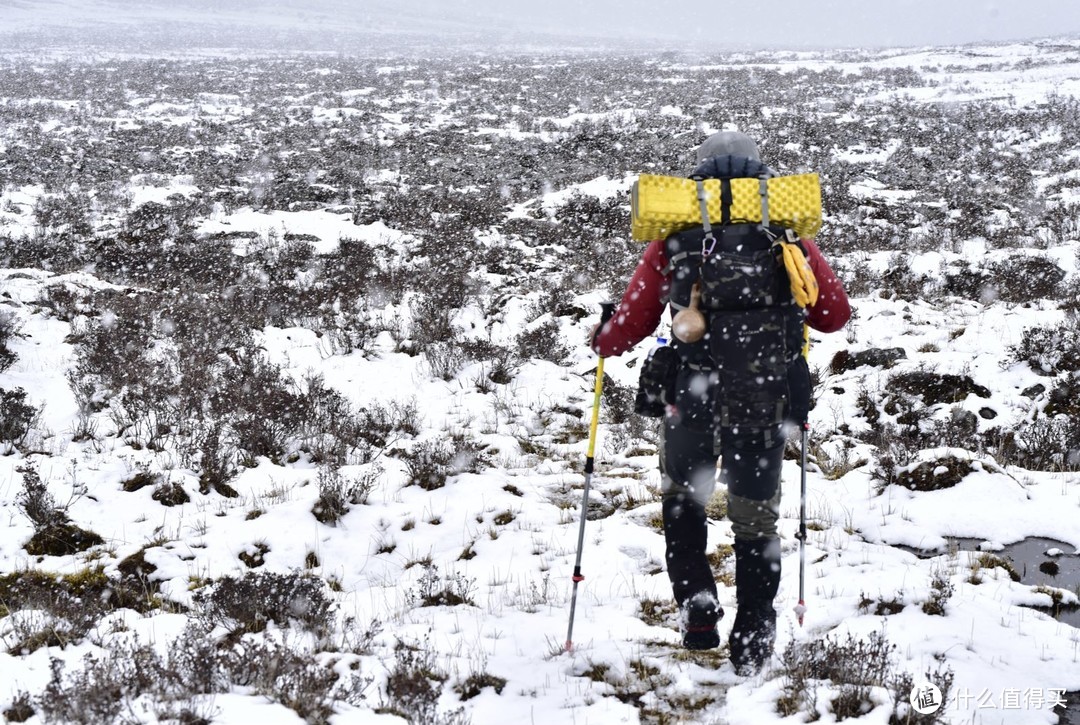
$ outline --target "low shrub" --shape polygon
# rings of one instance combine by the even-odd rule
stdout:
[[[969,579],[971,583],[981,583],[981,570],[986,569],[1001,568],[1006,572],[1012,581],[1017,582],[1021,582],[1021,576],[1011,561],[996,554],[990,553],[981,553],[971,566],[971,575]]]
[[[0,601],[9,616],[25,611],[34,615],[26,618],[17,617],[12,620],[12,639],[7,647],[10,654],[17,655],[27,654],[45,646],[63,647],[82,640],[97,624],[100,619],[109,609],[108,602],[104,595],[112,595],[108,589],[109,581],[100,569],[91,569],[79,573],[63,576],[31,569],[0,576]]]
[[[0,441],[9,451],[22,445],[40,415],[41,409],[27,402],[27,393],[23,388],[19,387],[12,390],[0,390]]]
[[[448,678],[447,673],[438,667],[434,654],[428,649],[411,646],[399,641],[396,646],[394,664],[387,676],[383,700],[377,712],[396,715],[411,723],[429,723],[433,725],[467,725],[470,721],[463,708],[441,713],[438,706],[444,685]]]
[[[970,376],[937,373],[932,371],[918,370],[894,374],[890,377],[886,387],[891,393],[897,393],[920,398],[925,405],[931,406],[943,403],[959,403],[972,394],[984,398],[989,398],[991,394],[989,389],[976,383]]]
[[[935,491],[953,487],[974,470],[971,461],[952,456],[947,456],[931,461],[925,461],[913,467],[902,470],[897,473],[895,483],[899,485],[914,491]]]
[[[164,506],[169,507],[178,506],[190,502],[191,498],[181,484],[175,481],[168,481],[159,483],[152,492],[151,498]]]
[[[922,611],[928,615],[939,616],[944,616],[946,612],[946,606],[954,591],[954,586],[945,572],[937,569],[931,576],[931,592],[927,599],[922,605]]]
[[[455,450],[447,444],[440,441],[423,441],[413,446],[412,450],[405,456],[405,463],[408,475],[408,485],[416,485],[427,491],[435,490],[444,487],[451,472],[451,466],[455,459]]]
[[[346,477],[337,467],[321,466],[318,472],[317,481],[319,495],[312,512],[316,519],[322,523],[333,525],[344,516],[352,505],[361,505],[366,504],[380,474],[382,469],[377,466],[369,472],[356,478]]]
[[[405,402],[395,400],[386,404],[374,403],[359,410],[357,414],[357,436],[376,448],[386,448],[396,435],[416,435],[419,431],[420,412],[414,400]]]
[[[454,690],[463,702],[479,695],[486,688],[491,687],[496,694],[501,694],[508,681],[507,679],[493,675],[485,671],[472,673],[462,681],[454,686]]]
[[[23,548],[32,556],[69,556],[89,549],[104,543],[102,537],[94,532],[80,527],[70,522],[66,522],[49,527],[37,530]]]
[[[563,340],[560,326],[557,319],[549,318],[540,322],[534,322],[523,332],[517,337],[517,356],[522,362],[534,359],[544,360],[561,365],[571,351]]]
[[[1048,471],[1080,470],[1080,419],[1070,416],[1060,415],[1052,419],[1042,417],[1030,422],[1024,423],[1014,435],[1014,441],[1017,445],[1011,451],[1016,464],[1031,470]]]
[[[475,591],[475,581],[459,573],[441,575],[437,565],[426,561],[423,565],[424,570],[413,588],[406,593],[406,598],[411,604],[422,607],[437,606],[476,605],[472,598]]]
[[[32,699],[29,693],[21,690],[15,697],[9,707],[2,711],[5,722],[18,723],[26,722],[36,714]]]
[[[321,579],[302,573],[283,574],[270,572],[256,572],[237,577],[229,576],[220,579],[208,588],[197,591],[193,597],[199,618],[210,624],[225,626],[232,634],[263,631],[269,621],[283,627],[294,623],[319,635],[327,633],[332,625],[333,604]]]
[[[134,492],[142,489],[148,486],[158,486],[162,481],[162,476],[158,473],[152,473],[148,471],[139,471],[139,472],[121,482],[121,487],[124,492]]]
[[[888,616],[901,612],[906,607],[901,597],[891,597],[879,596],[875,599],[870,598],[865,594],[861,594],[858,608],[861,612],[868,613],[878,616]]]
[[[890,368],[897,362],[907,357],[906,352],[903,348],[875,348],[859,351],[841,350],[834,354],[829,366],[830,373],[837,374],[856,369],[864,365],[873,367]]]
[[[17,358],[16,353],[10,349],[10,342],[18,335],[19,325],[17,318],[13,313],[5,311],[0,311],[0,373],[11,367]]]
[[[1060,286],[1066,276],[1066,272],[1047,256],[1020,254],[990,265],[989,278],[996,298],[1010,304],[1024,304],[1040,299],[1058,299]]]
[[[372,679],[354,671],[343,675],[327,665],[320,654],[263,639],[252,639],[221,649],[206,628],[194,622],[173,642],[163,656],[155,645],[144,645],[135,638],[116,639],[99,654],[87,654],[76,667],[54,658],[50,680],[43,693],[28,704],[46,721],[91,725],[134,720],[162,722],[210,723],[210,714],[200,715],[199,697],[229,692],[239,686],[291,709],[307,722],[329,722],[338,703],[361,705]]]
[[[218,422],[210,425],[194,438],[198,453],[197,471],[199,479],[199,492],[205,495],[212,489],[226,498],[236,498],[240,494],[227,483],[238,474],[237,464],[238,450],[228,437],[228,432],[223,424]]]
[[[1044,375],[1056,375],[1063,372],[1072,372],[1080,370],[1080,314],[1071,311],[1061,325],[1030,327],[1024,330],[1021,341],[1017,344],[1010,346],[1009,351],[1012,360],[1027,363],[1034,372]]]
[[[81,493],[73,489],[71,499],[63,506],[58,504],[33,466],[28,465],[17,468],[23,479],[23,489],[16,495],[16,504],[34,526],[34,533],[24,547],[27,552],[36,556],[64,556],[74,554],[104,543],[102,536],[73,524],[67,513],[67,508]]]
[[[943,706],[932,715],[921,716],[912,711],[908,701],[915,681],[908,673],[895,671],[895,645],[890,644],[882,633],[872,633],[867,640],[857,639],[849,633],[845,639],[827,637],[802,643],[791,641],[782,656],[783,691],[778,703],[778,711],[786,717],[802,713],[812,722],[820,717],[818,698],[823,690],[831,693],[828,707],[837,721],[861,717],[877,706],[872,691],[884,689],[891,695],[894,705],[890,723],[926,725],[942,722],[953,678],[951,671],[938,672],[926,677],[942,691]]]

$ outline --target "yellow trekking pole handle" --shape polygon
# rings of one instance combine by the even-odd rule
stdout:
[[[573,584],[567,635],[565,645],[565,652],[572,652],[572,637],[578,587],[579,583],[585,579],[581,571],[581,563],[588,503],[592,475],[594,468],[594,458],[603,381],[604,356],[598,358],[594,391],[594,397],[586,462],[584,471],[585,477],[580,517],[576,560],[572,578]],[[601,320],[597,329],[598,333],[615,312],[615,303],[601,303],[602,311]]]
[[[599,357],[596,370],[596,377],[594,387],[594,396],[591,420],[589,431],[589,442],[587,452],[586,467],[585,471],[588,475],[592,473],[598,425],[600,403],[602,395],[603,379],[604,357]]]

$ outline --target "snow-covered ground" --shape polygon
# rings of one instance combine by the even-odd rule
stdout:
[[[14,316],[20,333],[8,345],[18,358],[0,377],[2,389],[23,388],[42,413],[24,443],[0,458],[0,574],[38,570],[73,575],[98,565],[111,577],[125,558],[142,551],[167,605],[142,614],[128,608],[111,613],[77,643],[7,652],[42,623],[40,610],[18,610],[0,619],[0,708],[45,691],[56,660],[70,669],[132,637],[165,650],[186,626],[200,584],[250,571],[239,556],[262,556],[257,571],[306,571],[326,581],[338,615],[332,631],[316,643],[309,633],[271,626],[264,637],[327,653],[325,664],[372,678],[364,700],[340,703],[330,723],[399,723],[387,682],[402,643],[428,653],[446,683],[436,707],[441,721],[567,723],[681,722],[742,724],[809,721],[805,710],[785,717],[777,709],[788,676],[779,656],[757,677],[737,678],[723,656],[682,654],[673,612],[652,616],[642,611],[669,600],[654,448],[602,406],[592,497],[608,514],[587,522],[572,651],[564,652],[595,360],[582,343],[605,293],[585,288],[564,303],[590,311],[588,318],[536,316],[536,295],[517,295],[490,272],[488,297],[457,312],[453,322],[462,335],[511,346],[520,332],[552,318],[570,352],[559,365],[539,358],[521,362],[509,383],[489,383],[490,364],[470,362],[448,379],[433,375],[428,357],[408,354],[387,328],[359,349],[342,352],[311,328],[270,326],[255,333],[265,356],[298,381],[314,372],[356,408],[382,406],[414,411],[413,428],[369,461],[349,460],[340,473],[375,481],[369,498],[330,526],[315,519],[320,466],[302,454],[276,463],[261,457],[229,482],[238,497],[199,493],[198,475],[176,451],[137,445],[105,410],[96,414],[94,437],[75,441],[79,408],[67,377],[77,358],[72,336],[86,330],[87,316],[62,319],[41,302],[60,287],[81,294],[118,288],[90,270],[61,273],[32,268],[0,269],[0,310]],[[972,413],[979,430],[1016,430],[1047,402],[1022,393],[1049,379],[1008,354],[1032,326],[1059,325],[1068,317],[1057,299],[1015,305],[996,299],[906,299],[874,289],[853,299],[856,317],[844,332],[813,338],[809,363],[822,373],[812,420],[815,464],[807,471],[806,616],[801,626],[793,613],[799,590],[799,466],[785,461],[781,529],[784,553],[777,652],[795,643],[883,634],[892,645],[896,672],[953,672],[951,698],[940,715],[943,723],[1058,723],[1054,705],[1066,691],[1080,691],[1080,629],[1032,607],[1078,603],[1076,586],[1037,589],[1017,581],[985,554],[1033,536],[1060,542],[1059,560],[1075,559],[1080,548],[1080,481],[1074,471],[1032,471],[996,461],[988,452],[946,446],[924,448],[908,466],[959,458],[971,471],[944,490],[916,491],[874,480],[875,456],[860,392],[884,401],[893,373],[925,370],[971,378],[988,391],[933,409],[927,420]],[[812,54],[750,59],[750,64],[796,74],[804,69],[914,68],[926,84],[873,89],[845,110],[858,125],[860,104],[896,97],[927,104],[997,103],[1022,107],[1055,96],[1080,96],[1080,48],[1030,44],[851,57]],[[331,254],[342,239],[363,240],[388,260],[417,243],[414,235],[333,207],[288,211],[217,207],[197,223],[200,236],[243,231],[233,251],[246,256],[293,235],[310,235],[316,254]],[[75,522],[101,535],[106,543],[74,556],[31,556],[23,549],[35,528],[17,505],[30,462]],[[294,711],[246,684],[192,701],[200,715],[215,723],[303,722]],[[506,218],[555,215],[574,192],[604,201],[627,191],[633,170],[600,169],[590,178],[505,205]],[[410,483],[404,454],[429,441],[482,450],[486,464],[452,476],[434,491]],[[977,253],[987,266],[1015,251],[986,250],[982,239],[904,253],[912,272],[934,278]],[[240,99],[201,97],[182,109],[165,103],[131,106],[134,124],[247,113]],[[8,240],[36,234],[33,212],[44,185],[6,186],[0,194],[0,232]],[[133,179],[130,207],[193,192],[191,177]],[[869,366],[830,371],[837,352],[901,347],[906,356],[890,369]],[[129,493],[121,485],[140,472],[153,472],[190,493],[190,502],[165,508],[148,487]],[[894,251],[858,251],[831,257],[846,277],[861,265],[879,277],[896,261]],[[1067,231],[1040,251],[1075,282],[1080,238]],[[632,353],[606,362],[610,380],[633,389],[648,340]],[[864,177],[852,185],[851,194],[903,203],[910,193]],[[888,723],[895,707],[884,688],[873,688],[870,709],[850,722]],[[131,702],[123,716],[137,722],[171,722],[146,698]],[[422,606],[433,579],[469,600],[455,605]],[[455,688],[479,673],[505,681],[466,700]],[[830,702],[840,685],[818,682],[817,707],[822,722],[836,721]],[[349,654],[345,643],[374,621],[382,626],[369,648]],[[710,521],[710,551],[732,542],[728,521]],[[410,323],[406,300],[386,300],[375,312]],[[721,585],[724,637],[734,610],[734,587]],[[377,123],[387,134],[412,122],[389,113]],[[865,155],[837,148],[857,165],[889,151],[871,147]],[[978,540],[982,551],[957,550],[955,538]],[[573,113],[546,126],[552,132],[580,121]],[[452,126],[452,119],[432,117],[429,128]],[[0,153],[18,141],[4,137]]]

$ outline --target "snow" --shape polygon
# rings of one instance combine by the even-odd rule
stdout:
[[[483,371],[475,364],[448,381],[433,377],[423,357],[401,353],[385,331],[364,352],[336,353],[312,329],[266,327],[257,334],[265,355],[297,380],[314,370],[355,406],[415,402],[421,440],[445,440],[456,433],[482,441],[494,457],[494,467],[456,476],[435,492],[408,485],[402,461],[383,457],[384,473],[368,504],[355,506],[333,527],[310,515],[318,495],[316,466],[305,459],[284,465],[261,458],[231,482],[240,497],[198,496],[189,504],[164,509],[147,490],[125,493],[119,484],[146,465],[195,492],[199,481],[167,453],[132,447],[103,417],[97,441],[72,440],[78,407],[64,375],[73,363],[72,324],[49,316],[37,303],[49,287],[114,288],[88,273],[57,274],[35,269],[0,269],[0,297],[20,323],[15,365],[0,374],[3,389],[21,387],[44,409],[30,452],[0,456],[0,573],[36,568],[70,574],[87,566],[83,556],[32,558],[22,547],[34,529],[14,505],[22,482],[18,467],[32,460],[57,496],[77,481],[93,493],[71,503],[70,515],[106,538],[100,560],[110,574],[123,558],[145,547],[167,598],[190,605],[192,579],[243,573],[237,555],[265,543],[265,571],[298,571],[312,552],[320,562],[311,572],[337,583],[338,609],[363,624],[376,619],[388,625],[377,641],[382,661],[364,659],[364,673],[385,680],[396,641],[430,642],[445,670],[460,678],[479,668],[508,679],[500,695],[490,688],[464,703],[444,694],[445,711],[462,705],[474,723],[620,723],[641,721],[639,708],[614,696],[618,680],[634,678],[635,662],[657,667],[672,683],[660,693],[644,693],[645,704],[674,694],[717,693],[708,721],[731,723],[801,722],[775,713],[782,686],[776,661],[756,678],[738,678],[726,662],[677,658],[679,632],[637,616],[642,600],[670,600],[662,535],[649,523],[660,509],[654,456],[617,446],[606,419],[599,431],[593,499],[635,498],[645,503],[587,523],[572,652],[562,653],[577,535],[585,436],[556,437],[591,409],[595,360],[581,343],[593,321],[559,322],[573,355],[564,366],[537,359],[522,365],[513,382],[486,392],[476,385]],[[919,675],[944,663],[956,674],[955,686],[969,701],[951,703],[946,723],[1056,723],[1049,706],[1002,708],[1004,693],[1080,689],[1080,631],[1028,606],[1049,606],[1050,598],[992,568],[973,584],[974,552],[948,552],[950,538],[985,539],[987,551],[1031,537],[1047,537],[1072,548],[1050,548],[1049,557],[1072,557],[1080,547],[1080,487],[1075,475],[1004,468],[967,450],[940,448],[919,453],[929,463],[951,455],[971,461],[973,470],[952,488],[918,493],[893,485],[880,492],[865,463],[831,481],[818,466],[807,473],[808,532],[805,623],[797,623],[799,480],[798,462],[785,460],[781,503],[783,559],[777,648],[830,635],[885,633],[897,647],[900,668]],[[1063,315],[1054,308],[959,301],[943,306],[867,295],[854,299],[857,315],[845,332],[812,338],[810,366],[826,372],[834,355],[857,341],[859,349],[902,347],[908,370],[932,364],[939,373],[973,374],[991,395],[961,401],[966,410],[995,409],[995,420],[977,419],[981,430],[1013,427],[1031,413],[1018,392],[1044,378],[1020,364],[1006,365],[1006,352],[1031,325],[1057,323]],[[968,55],[937,51],[877,56],[859,63],[882,67],[937,67],[930,87],[883,91],[867,101],[901,93],[929,104],[993,99],[1026,105],[1056,94],[1080,97],[1080,72],[1072,61],[1018,69],[1033,47],[1011,44]],[[311,235],[316,254],[332,254],[343,239],[361,239],[381,249],[401,249],[415,240],[379,221],[361,226],[336,211],[265,211],[239,206],[201,221],[197,233],[255,232],[234,247],[241,255],[294,234]],[[40,649],[28,655],[0,654],[0,705],[8,705],[20,691],[40,692],[49,681],[50,657],[74,665],[126,631],[158,644],[175,638],[189,619],[185,614],[124,612],[78,645]],[[824,374],[812,428],[831,431],[858,419],[855,395],[862,386],[880,398],[888,381],[886,370],[864,369]],[[199,702],[215,723],[303,723],[294,711],[240,688]],[[576,193],[607,200],[626,190],[634,177],[601,174],[548,191],[508,209],[508,217],[550,213]],[[427,558],[475,585],[474,605],[418,607],[409,602]],[[462,329],[487,329],[493,342],[507,341],[527,323],[532,300],[511,297],[490,321],[475,307],[454,319]],[[912,271],[937,277],[945,266],[986,252],[984,240],[964,239],[955,246],[908,255]],[[31,209],[45,188],[3,189],[0,230],[33,232]],[[341,705],[333,724],[404,722],[377,710],[376,684],[366,706]],[[169,178],[162,185],[132,184],[134,205],[192,192],[189,178]],[[650,339],[632,352],[605,364],[611,380],[633,387]],[[916,193],[861,178],[852,194],[901,204]],[[1080,242],[1068,238],[1044,251],[1075,279]],[[940,617],[919,609],[932,594],[935,574],[956,587]],[[862,598],[896,598],[907,606],[886,618],[859,608]],[[235,97],[203,94],[199,113],[240,113]],[[735,588],[720,586],[723,638],[735,608]],[[141,111],[183,122],[190,109],[152,103]],[[729,522],[712,521],[708,549],[732,542]],[[889,149],[852,148],[843,153],[854,163],[883,158]],[[815,68],[837,63],[812,56],[780,60],[779,67]],[[890,710],[884,702],[852,723],[887,723]],[[18,621],[0,619],[0,643],[16,642]],[[606,116],[582,111],[555,121],[561,126]],[[891,253],[873,252],[865,260],[877,269],[889,268]],[[603,296],[592,289],[573,302],[593,310]],[[610,667],[603,682],[585,675],[598,663]],[[982,707],[975,696],[988,690],[998,706]],[[342,472],[360,476],[372,464],[353,464]],[[405,128],[409,121],[388,112],[384,120]],[[683,117],[683,109],[665,106],[659,113]],[[386,312],[407,315],[402,300]],[[509,511],[510,524],[494,522]]]

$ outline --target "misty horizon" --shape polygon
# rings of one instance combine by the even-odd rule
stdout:
[[[1080,36],[1080,6],[1059,0],[1032,0],[1022,7],[979,0],[934,3],[923,0],[899,0],[886,6],[845,0],[811,3],[776,0],[732,7],[692,0],[672,6],[640,0],[579,2],[553,0],[544,4],[487,0],[403,0],[397,3],[386,0],[321,0],[300,4],[283,0],[256,3],[245,0],[148,0],[135,6],[115,0],[0,0],[0,36],[9,49],[27,50],[60,45],[121,50],[167,48],[250,47],[280,51],[407,52],[412,48],[479,51],[551,49],[717,52],[737,50],[809,50],[935,46],[1009,42]]]

